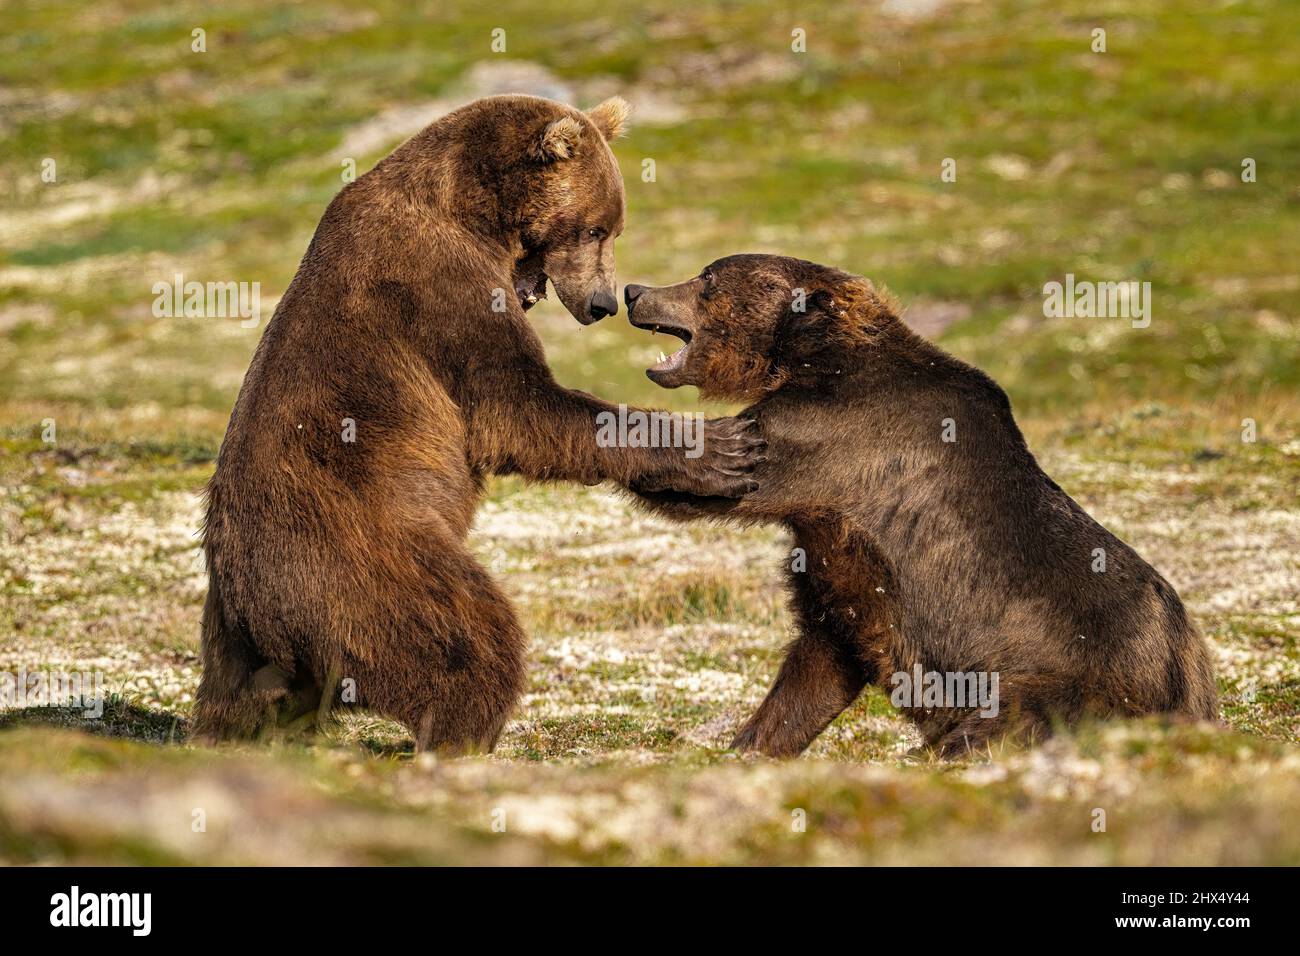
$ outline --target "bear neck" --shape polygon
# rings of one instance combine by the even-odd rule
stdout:
[[[851,312],[827,315],[820,328],[808,331],[804,339],[796,343],[789,359],[780,364],[773,379],[777,386],[768,394],[801,395],[814,397],[821,401],[834,400],[845,393],[857,390],[865,380],[875,379],[890,364],[894,351],[912,344],[906,341],[910,331],[890,313],[856,308]]]

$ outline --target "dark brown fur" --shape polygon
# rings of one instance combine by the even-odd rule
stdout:
[[[685,356],[649,370],[651,378],[668,387],[694,383],[708,396],[754,401],[744,414],[758,418],[769,444],[759,492],[739,502],[665,492],[641,496],[652,509],[683,519],[706,516],[785,524],[806,554],[807,571],[788,574],[799,633],[765,702],[737,736],[734,746],[778,756],[797,755],[870,683],[885,684],[897,672],[998,672],[1001,714],[991,719],[970,708],[910,709],[930,745],[943,755],[963,753],[1003,734],[1045,735],[1054,724],[1094,716],[1168,713],[1209,720],[1217,717],[1217,693],[1206,644],[1191,625],[1173,588],[1133,550],[1099,525],[1039,468],[1014,421],[1006,395],[989,377],[908,330],[867,281],[821,265],[775,256],[735,256],[717,261],[696,279],[667,288],[627,287],[630,321],[688,338]],[[1094,548],[1105,549],[1105,572],[1093,571]],[[954,422],[956,442],[941,441],[945,418]],[[804,292],[805,311],[794,309],[798,289]]]
[[[421,746],[460,750],[492,747],[525,682],[525,637],[504,594],[466,548],[466,537],[487,475],[513,473],[537,480],[628,481],[707,494],[743,494],[755,442],[745,425],[729,419],[708,424],[703,457],[688,460],[681,449],[598,448],[595,417],[609,404],[555,384],[524,311],[528,292],[544,292],[548,277],[567,308],[586,323],[614,310],[613,242],[624,224],[623,187],[609,146],[627,109],[613,100],[587,114],[548,100],[514,96],[477,101],[431,125],[337,195],[328,207],[296,275],[263,335],[239,395],[209,490],[205,540],[209,579],[202,638],[203,672],[196,705],[195,737],[207,740],[247,736],[338,699],[338,688],[355,689],[356,704],[405,723]],[[344,418],[355,421],[355,442],[343,441]]]

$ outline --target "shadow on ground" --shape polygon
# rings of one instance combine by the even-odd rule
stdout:
[[[184,744],[188,736],[188,721],[181,717],[129,703],[120,696],[112,695],[104,700],[102,716],[87,716],[87,710],[79,706],[52,707],[39,706],[0,711],[0,732],[23,727],[57,727],[75,729],[99,736],[126,738],[154,743]]]

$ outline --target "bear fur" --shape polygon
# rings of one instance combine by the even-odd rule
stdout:
[[[209,584],[202,625],[202,672],[192,735],[205,741],[251,736],[344,699],[403,723],[424,747],[459,752],[492,748],[525,682],[525,636],[507,599],[465,544],[486,475],[517,474],[533,480],[633,481],[707,495],[743,495],[760,445],[749,423],[728,419],[706,423],[703,456],[688,459],[681,448],[598,448],[596,416],[612,405],[556,384],[524,312],[551,284],[568,310],[586,324],[616,311],[613,244],[625,221],[623,183],[608,143],[619,133],[628,109],[618,98],[585,112],[526,95],[477,100],[430,125],[338,194],[325,212],[295,276],[261,338],[234,408],[208,491],[204,538]]]
[[[943,757],[966,753],[1008,733],[1031,739],[1086,716],[1170,714],[1211,721],[1217,717],[1217,695],[1209,652],[1172,587],[1131,548],[1102,527],[1040,469],[1017,427],[1005,392],[987,376],[910,331],[868,281],[825,266],[777,256],[741,255],[718,260],[689,282],[657,289],[628,285],[625,293],[632,325],[674,333],[688,344],[647,373],[665,388],[693,383],[707,396],[753,402],[744,413],[759,420],[769,447],[756,494],[737,501],[662,492],[641,495],[651,510],[685,520],[708,516],[785,525],[796,545],[787,580],[799,632],[766,699],[735,739],[734,746],[775,756],[798,755],[869,683],[898,688],[900,674],[999,674],[997,716],[988,709],[903,698],[929,745]]]

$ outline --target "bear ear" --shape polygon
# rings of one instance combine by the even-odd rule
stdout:
[[[604,101],[587,112],[588,117],[601,133],[606,141],[611,141],[625,133],[626,122],[631,110],[630,105],[620,97],[616,96]]]
[[[834,295],[829,291],[825,289],[816,289],[809,297],[809,301],[815,310],[824,313],[836,313],[841,311]]]
[[[573,116],[564,116],[549,123],[542,131],[532,150],[534,158],[544,162],[568,159],[574,154],[582,137],[583,129],[581,123]]]
[[[829,344],[828,340],[833,326],[830,320],[839,310],[833,294],[823,288],[808,293],[799,306],[793,302],[786,306],[777,320],[773,333],[769,356],[775,369],[796,367],[810,361]]]

